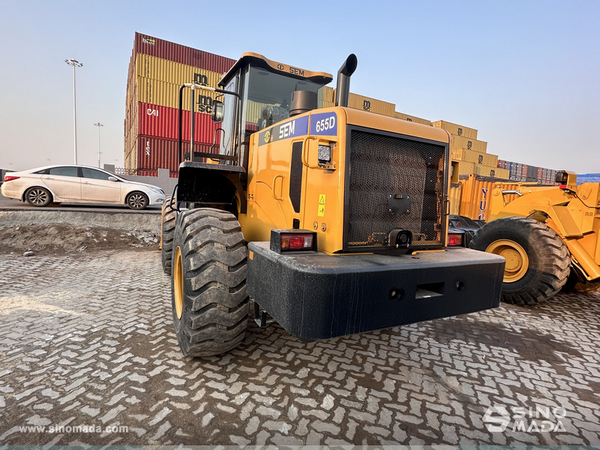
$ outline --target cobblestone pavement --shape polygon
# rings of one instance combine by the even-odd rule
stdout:
[[[487,312],[307,344],[289,335],[276,324],[264,329],[251,325],[242,346],[228,355],[204,360],[185,359],[179,354],[171,323],[169,279],[161,272],[160,252],[152,251],[107,251],[73,257],[38,256],[29,258],[0,255],[0,444],[225,444],[325,445],[348,444],[600,444],[600,293],[561,294],[550,303],[532,308],[506,306]]]

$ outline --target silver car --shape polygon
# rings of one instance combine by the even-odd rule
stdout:
[[[165,194],[161,188],[148,184],[129,181],[109,172],[93,167],[69,165],[58,165],[37,168],[25,171],[7,173],[0,189],[3,196],[23,201],[27,201],[30,205],[43,207],[53,203],[80,203],[126,205],[131,209],[140,210],[152,205],[163,205],[165,198]]]

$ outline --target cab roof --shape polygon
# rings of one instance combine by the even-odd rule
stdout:
[[[319,84],[325,85],[333,80],[332,74],[322,72],[313,72],[267,59],[265,56],[256,53],[248,52],[243,54],[229,70],[223,76],[218,86],[224,87],[239,70],[241,68],[251,64],[256,67],[260,67],[274,73],[284,74],[289,77],[295,78],[301,80],[309,80]]]

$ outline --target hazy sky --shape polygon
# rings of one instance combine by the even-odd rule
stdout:
[[[556,169],[568,169],[580,173],[600,172],[600,0],[414,1],[211,1],[58,1],[0,0],[0,168],[19,170],[48,164],[73,163],[72,68],[63,61],[74,57],[85,65],[77,71],[77,111],[79,163],[97,165],[98,129],[93,124],[100,121],[102,162],[123,166],[125,98],[128,67],[135,31],[236,59],[247,50],[309,70],[335,73],[347,55],[355,52],[360,62],[351,82],[351,92],[395,103],[397,111],[431,120],[446,120],[479,130],[479,139],[488,141],[488,152],[507,160]]]

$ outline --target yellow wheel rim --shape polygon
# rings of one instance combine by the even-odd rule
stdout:
[[[503,281],[506,283],[511,283],[520,280],[527,272],[529,268],[529,259],[527,254],[523,247],[514,241],[508,240],[497,240],[491,244],[486,248],[486,252],[496,254],[504,257],[506,261]]]
[[[181,319],[182,315],[183,305],[183,272],[181,250],[178,246],[175,251],[174,260],[174,270],[173,274],[174,282],[174,299],[176,314],[178,319]]]

